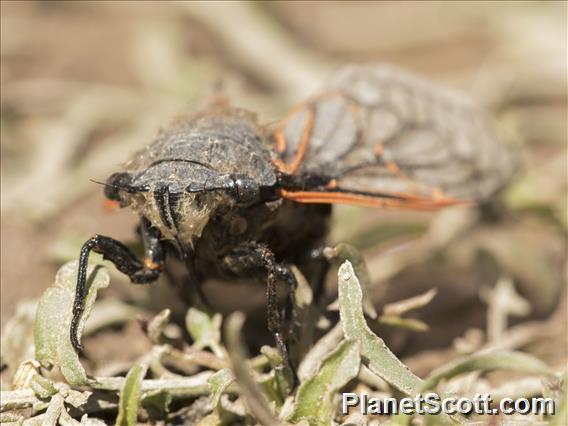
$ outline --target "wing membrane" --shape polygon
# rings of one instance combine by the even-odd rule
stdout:
[[[284,119],[274,131],[275,149],[275,163],[282,173],[296,177],[288,181],[296,183],[284,188],[283,196],[299,202],[348,202],[356,204],[381,206],[381,202],[370,202],[369,198],[389,199],[385,206],[403,207],[412,204],[418,208],[435,208],[463,200],[474,201],[487,198],[504,186],[516,166],[515,156],[503,142],[490,118],[464,96],[397,69],[383,66],[349,66],[339,71],[330,81],[327,91],[296,107]],[[310,177],[307,181],[316,183],[302,184],[302,177]]]

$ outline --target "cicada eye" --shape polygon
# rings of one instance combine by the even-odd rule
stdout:
[[[114,173],[107,179],[104,191],[106,197],[111,200],[117,201],[121,201],[119,191],[128,191],[130,187],[131,177],[128,173],[121,172],[119,173]]]
[[[235,176],[233,182],[232,192],[235,197],[238,204],[244,205],[248,205],[253,204],[258,201],[260,195],[258,186],[250,177],[244,176]]]

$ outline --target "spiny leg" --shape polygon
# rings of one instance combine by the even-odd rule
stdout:
[[[291,337],[291,333],[293,329],[294,320],[295,291],[298,283],[290,269],[281,265],[275,264],[269,269],[267,283],[267,306],[268,326],[269,330],[273,335],[279,350],[286,364],[291,366],[289,358],[286,344]],[[278,284],[283,282],[286,284],[287,297],[284,309],[280,309],[278,305],[277,292]]]
[[[133,283],[150,283],[157,279],[161,271],[165,256],[164,248],[160,240],[159,232],[150,226],[145,219],[140,227],[146,254],[143,262],[127,247],[122,243],[112,238],[96,234],[84,243],[81,250],[79,261],[77,282],[70,331],[71,344],[78,353],[82,350],[78,337],[78,329],[80,318],[83,312],[86,293],[86,281],[89,255],[91,251],[101,254],[105,260],[109,260],[122,272],[128,276]]]
[[[289,359],[286,343],[290,336],[290,332],[293,325],[294,309],[295,302],[294,297],[297,285],[296,278],[288,267],[277,263],[271,250],[263,244],[251,243],[240,246],[232,251],[224,260],[225,267],[240,275],[248,271],[260,268],[265,270],[267,274],[267,300],[268,328],[273,337],[285,364],[295,373],[294,369]],[[287,285],[287,295],[286,304],[282,312],[278,305],[277,290],[278,284],[283,282]]]

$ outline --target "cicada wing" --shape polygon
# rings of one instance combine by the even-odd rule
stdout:
[[[293,109],[273,131],[275,163],[282,173],[298,177],[295,182],[302,182],[302,176],[321,176],[322,185],[288,187],[284,189],[283,196],[301,202],[355,202],[363,197],[403,200],[403,204],[437,207],[461,200],[476,201],[486,199],[505,185],[515,168],[517,158],[499,135],[493,122],[484,112],[464,96],[398,69],[384,66],[347,66],[336,73],[327,86],[328,90]],[[326,192],[326,196],[306,196],[306,192]],[[332,193],[340,201],[323,201],[333,199]],[[373,205],[365,198],[365,205]]]

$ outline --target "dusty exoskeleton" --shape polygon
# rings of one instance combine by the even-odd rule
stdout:
[[[77,332],[86,290],[86,275],[89,252],[94,251],[113,263],[135,283],[149,283],[157,279],[163,268],[167,245],[173,247],[197,281],[212,276],[225,278],[258,277],[267,283],[268,326],[286,363],[287,359],[285,324],[289,324],[296,280],[289,265],[309,263],[325,241],[332,204],[343,203],[379,208],[430,209],[485,200],[504,186],[514,169],[515,157],[499,135],[490,118],[463,96],[397,69],[385,66],[353,65],[339,70],[320,94],[294,108],[274,129],[268,129],[260,125],[253,114],[218,103],[174,122],[171,126],[160,132],[155,141],[126,164],[123,170],[109,177],[105,185],[106,197],[134,210],[140,215],[145,257],[139,260],[122,242],[97,234],[83,244],[81,251],[71,333],[73,347],[80,349]],[[276,288],[280,285],[288,286],[290,296],[284,308],[278,305]]]

